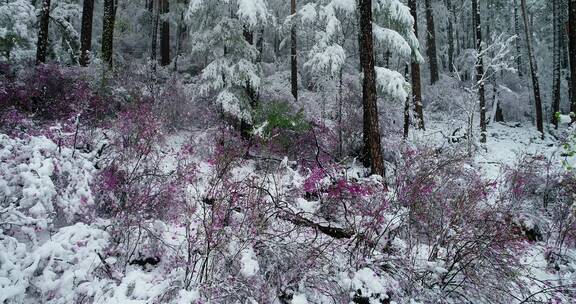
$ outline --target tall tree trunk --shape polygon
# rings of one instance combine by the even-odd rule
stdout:
[[[170,56],[170,25],[168,20],[164,19],[169,12],[169,0],[160,0],[160,6],[161,12],[164,16],[161,26],[160,37],[160,46],[161,66],[165,66],[169,65],[171,61]]]
[[[448,55],[448,69],[451,73],[455,73],[454,66],[454,36],[453,21],[454,23],[452,11],[454,10],[453,5],[450,0],[447,1],[448,11],[448,17],[447,15],[448,21]]]
[[[113,45],[115,24],[116,8],[115,0],[104,0],[103,17],[102,43],[102,52],[103,62],[107,64],[110,69],[113,65]]]
[[[404,112],[404,127],[403,138],[406,140],[409,134],[410,120],[410,104],[411,98],[412,97],[408,96],[405,101]],[[408,77],[409,68],[406,64],[405,71],[405,77]]]
[[[150,57],[153,67],[153,69],[156,70],[157,51],[158,37],[158,33],[160,14],[160,10],[159,5],[161,0],[155,0],[152,5],[152,9],[153,9],[155,5],[157,7],[152,20],[152,24],[151,45],[151,59]]]
[[[561,78],[560,67],[560,37],[561,33],[559,10],[560,0],[552,0],[553,10],[553,74],[552,97],[552,122],[557,130],[559,122],[556,113],[560,112],[560,98],[561,100],[560,91]]]
[[[560,0],[558,8],[560,16],[559,27],[559,41],[561,52],[561,69],[564,70],[564,69],[569,70],[568,49],[568,6],[568,0]],[[566,74],[567,79],[569,78],[567,72]]]
[[[437,57],[436,42],[436,38],[433,11],[431,0],[425,0],[426,12],[427,34],[427,53],[429,60],[430,74],[430,78],[431,84],[436,83],[439,79],[439,75]]]
[[[338,158],[341,160],[344,154],[343,130],[343,77],[342,68],[340,68],[339,75],[338,101],[338,138],[339,136],[338,143],[339,141]]]
[[[569,15],[568,17],[569,21],[568,28],[569,50],[570,74],[571,89],[570,100],[570,106],[571,112],[575,114],[575,115],[572,115],[572,123],[576,122],[576,63],[576,0],[569,0]]]
[[[513,0],[514,12],[514,18],[515,32],[516,38],[515,42],[516,50],[516,59],[515,57],[518,73],[518,74],[521,78],[523,75],[522,58],[521,43],[520,24],[520,20],[518,10],[517,0]]]
[[[532,80],[533,90],[535,100],[536,114],[536,123],[538,131],[541,133],[541,137],[544,138],[543,117],[542,108],[542,104],[540,92],[539,83],[537,73],[537,67],[532,48],[531,38],[531,34],[528,22],[526,7],[526,0],[521,0],[521,10],[522,12],[525,31],[525,40],[527,48],[531,76]]]
[[[246,86],[246,90],[248,97],[249,97],[252,108],[256,108],[256,93],[253,87],[251,82],[247,79]],[[254,45],[254,35],[253,31],[246,26],[245,27],[243,33],[244,38],[250,45]]]
[[[411,62],[411,69],[412,91],[412,97],[415,108],[415,111],[418,118],[417,128],[425,131],[425,123],[424,119],[423,110],[421,88],[421,82],[420,65],[413,54]],[[418,37],[418,31],[417,0],[409,0],[409,6],[412,16],[414,20],[414,31],[417,39]]]
[[[81,66],[85,66],[89,64],[92,41],[92,28],[93,20],[94,0],[84,0],[83,5],[83,9],[81,25],[81,43],[80,58],[79,62]]]
[[[41,5],[39,28],[37,44],[36,61],[36,65],[47,62],[46,60],[48,45],[49,17],[51,2],[50,0],[43,0]]]
[[[262,26],[258,34],[258,38],[256,42],[256,47],[258,51],[257,63],[261,63],[263,60],[264,46],[264,42],[265,28]]]
[[[294,20],[292,20],[291,31],[291,84],[292,94],[295,100],[298,101],[298,78],[297,55],[297,36],[296,25]],[[291,13],[294,18],[296,11],[296,0],[291,0]]]
[[[480,119],[481,137],[480,142],[485,143],[486,141],[486,112],[485,89],[485,83],[483,78],[484,74],[483,58],[480,54],[482,53],[482,33],[480,13],[478,5],[478,0],[472,0],[472,16],[474,21],[475,31],[475,38],[476,45],[475,45],[478,55],[476,66],[476,80],[478,87],[479,102],[480,112]]]
[[[374,57],[372,23],[372,0],[359,0],[358,4],[359,6],[360,44],[360,48],[363,72],[364,76],[363,81],[363,103],[364,131],[363,138],[366,154],[364,159],[365,165],[370,166],[372,174],[378,174],[385,177],[385,170],[381,147],[381,143],[378,114],[376,84],[376,76],[374,64]]]
[[[182,48],[183,42],[186,36],[186,27],[184,23],[184,14],[185,13],[181,12],[180,20],[179,20],[177,28],[177,32],[176,36],[177,40],[176,45],[176,52],[174,60],[174,71],[178,71],[178,60],[180,56]]]
[[[245,82],[245,90],[249,100],[250,108],[255,109],[257,105],[256,93],[249,79]],[[247,121],[241,118],[241,136],[245,139],[250,139],[251,135],[250,130],[251,132],[253,126]],[[245,41],[251,45],[255,44],[254,43],[254,38],[253,31],[245,25],[244,27],[243,34]]]

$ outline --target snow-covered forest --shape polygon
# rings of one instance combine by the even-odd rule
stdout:
[[[576,303],[576,0],[0,0],[0,303],[187,303],[279,304]]]

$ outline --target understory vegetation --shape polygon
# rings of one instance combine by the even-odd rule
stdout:
[[[515,1],[480,1],[446,1],[350,0],[292,1],[259,0],[213,1],[39,1],[11,0],[0,3],[0,303],[234,303],[287,304],[340,303],[368,304],[487,303],[574,303],[576,299],[576,127],[569,89],[576,90],[569,80],[568,37],[562,30],[566,1],[554,0],[554,16],[547,16],[547,4],[529,0],[530,25],[518,23],[523,12]],[[534,76],[555,86],[542,85],[542,105],[535,102]],[[85,39],[86,8],[91,6],[90,36]],[[558,61],[547,60],[558,46]],[[516,27],[525,26],[527,40]],[[514,7],[517,20],[507,15]]]

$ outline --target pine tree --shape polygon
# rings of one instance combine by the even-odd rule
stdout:
[[[102,42],[102,58],[104,63],[108,65],[109,68],[112,68],[113,64],[113,45],[115,24],[116,12],[116,7],[115,0],[104,0],[103,19]]]
[[[158,46],[157,48],[158,40],[159,21],[160,17],[160,9],[159,4],[161,0],[154,0],[152,3],[152,7],[154,14],[152,20],[151,46],[151,54],[150,58],[152,63],[152,67],[154,71],[156,70],[157,60],[157,54]],[[154,12],[154,7],[156,7],[156,9]]]
[[[561,32],[559,10],[560,0],[552,0],[553,10],[553,73],[552,96],[552,122],[557,130],[559,124],[556,113],[560,112],[560,87],[561,83],[560,66],[560,40],[559,36],[562,34]]]
[[[517,67],[518,74],[521,78],[523,76],[522,55],[521,49],[521,45],[520,24],[520,20],[518,10],[517,0],[513,0],[514,12],[514,26],[516,38],[516,54],[515,58]]]
[[[454,12],[453,14],[454,9],[452,1],[455,1],[453,0],[447,0],[448,20],[448,29],[447,27],[448,34],[447,32],[448,38],[447,36],[448,42],[448,69],[451,73],[455,72],[454,67],[454,28],[453,24],[454,20],[453,15],[454,17]]]
[[[36,60],[36,64],[45,63],[47,54],[48,44],[48,38],[49,24],[50,14],[51,0],[43,0],[41,6],[39,28],[37,45]]]
[[[480,119],[481,137],[480,142],[485,143],[487,139],[486,128],[486,108],[485,93],[484,72],[484,66],[482,54],[482,33],[480,13],[478,5],[478,0],[472,0],[472,14],[474,22],[475,30],[475,39],[476,43],[475,46],[477,51],[476,72],[476,80],[478,87],[478,92],[480,112]]]
[[[369,166],[373,174],[385,175],[384,163],[382,154],[378,115],[376,84],[376,76],[374,64],[374,55],[372,25],[372,0],[359,0],[359,4],[360,46],[360,51],[362,60],[363,78],[363,93],[364,127],[363,140],[366,152],[365,159],[365,165]]]
[[[572,117],[572,123],[576,122],[576,62],[576,0],[568,0],[569,2],[568,30],[569,48],[570,75],[571,88],[570,101],[570,109],[573,114]]]
[[[298,63],[297,56],[297,34],[295,22],[293,20],[291,27],[291,89],[293,97],[297,102],[298,98],[298,72],[297,61]],[[294,18],[296,11],[296,0],[291,0],[291,13]]]
[[[434,14],[432,6],[431,0],[425,0],[426,13],[427,35],[427,54],[429,62],[430,72],[430,78],[431,84],[436,83],[439,79],[439,75],[437,58],[436,41],[436,36],[434,18]]]
[[[82,67],[88,65],[90,58],[90,54],[92,43],[92,30],[93,18],[94,4],[94,0],[84,0],[83,4],[83,8],[81,24],[81,43],[80,58],[79,62]]]
[[[160,0],[160,9],[163,16],[163,20],[161,25],[160,36],[160,46],[161,66],[165,66],[169,65],[171,61],[170,56],[170,25],[167,19],[166,21],[166,16],[169,12],[169,0]]]
[[[529,63],[534,95],[535,100],[536,114],[536,123],[538,131],[541,133],[542,138],[544,138],[543,117],[542,108],[542,104],[540,92],[539,83],[537,73],[537,67],[532,48],[530,29],[529,27],[526,6],[526,0],[521,0],[521,8],[523,19],[525,34],[525,40],[527,48]]]
[[[418,123],[417,125],[418,129],[424,130],[425,126],[423,110],[421,88],[421,84],[420,65],[417,60],[417,59],[414,53],[411,62],[411,69],[412,91],[412,97],[415,108],[415,111],[418,118]],[[409,4],[410,11],[414,20],[414,32],[417,40],[418,34],[417,17],[417,0],[409,0],[408,4]]]
[[[190,39],[193,41],[191,53],[196,56],[204,56],[207,63],[204,67],[201,74],[201,94],[208,96],[214,96],[214,102],[221,107],[223,114],[233,119],[246,138],[253,122],[252,114],[255,109],[262,71],[258,59],[259,55],[258,50],[254,43],[254,29],[260,26],[265,26],[271,17],[266,4],[265,0],[237,0],[224,2],[212,1],[200,1],[192,2],[188,8],[186,20],[191,31]]]
[[[411,96],[407,96],[404,106],[404,126],[403,130],[404,130],[403,134],[403,138],[406,140],[409,134],[410,122],[410,108]],[[406,77],[408,77],[409,69],[408,65],[406,65],[405,69],[405,73]]]

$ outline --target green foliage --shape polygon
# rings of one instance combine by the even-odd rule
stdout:
[[[561,119],[561,112],[555,112],[554,115],[556,121],[560,121]]]
[[[271,103],[266,103],[257,108],[254,115],[255,121],[255,128],[254,133],[259,136],[265,139],[269,139],[274,135],[275,131],[286,131],[299,134],[303,133],[311,129],[311,124],[305,119],[302,108],[296,112],[292,109],[288,103],[284,102],[269,102]]]

